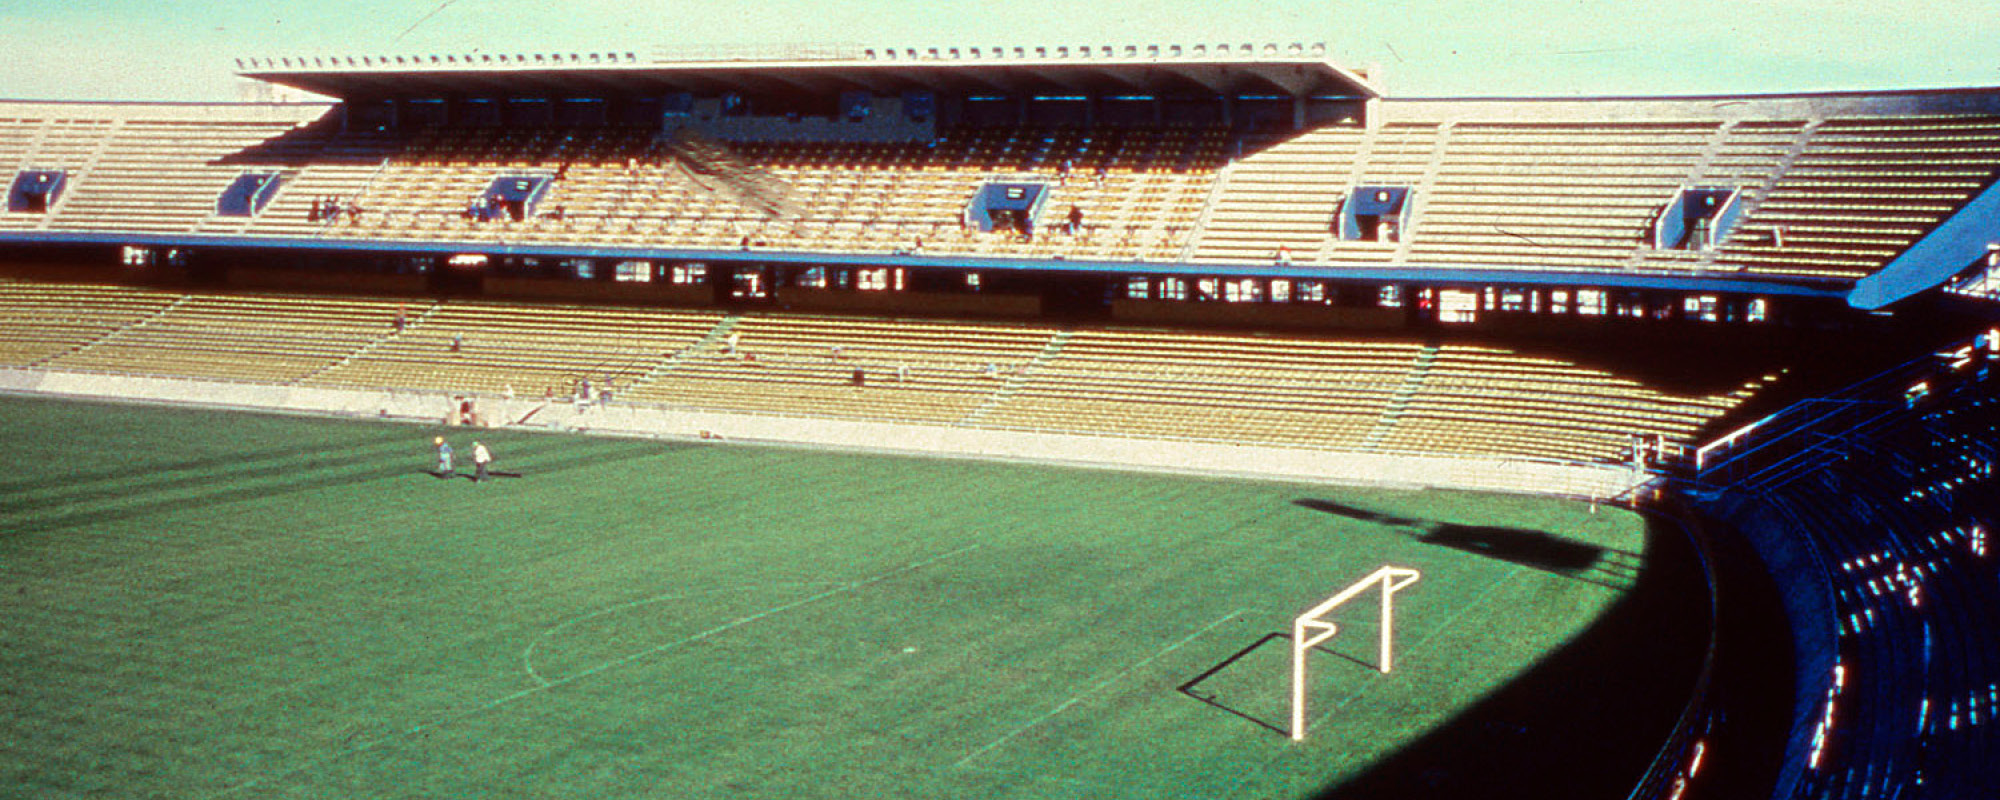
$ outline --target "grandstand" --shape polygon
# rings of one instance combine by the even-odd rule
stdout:
[[[631,53],[292,55],[238,60],[242,75],[330,97],[326,103],[245,104],[0,101],[0,165],[12,165],[0,227],[0,390],[437,422],[471,399],[495,427],[767,442],[1388,486],[1500,490],[1640,508],[1678,520],[1712,620],[1694,684],[1626,687],[1674,698],[1672,730],[1633,745],[1651,763],[1611,778],[1630,797],[1971,797],[2000,790],[1987,729],[1995,715],[1993,446],[1994,253],[2000,246],[2000,90],[1594,99],[1405,99],[1304,45],[811,48],[651,58]],[[1477,741],[1525,697],[1496,688],[1492,702],[1410,734],[1403,760],[1270,779],[1351,796],[1399,796],[1440,750]],[[1554,575],[1561,544],[1490,539],[1500,527],[1438,523],[1301,499],[1293,505],[1370,524]],[[1667,560],[1626,575],[1602,561],[1564,578],[1657,598]],[[1546,691],[1547,670],[1519,679],[1513,692]]]

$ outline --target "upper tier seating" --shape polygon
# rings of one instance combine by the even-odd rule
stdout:
[[[1878,269],[1982,190],[2000,173],[2000,118],[1975,116],[1883,116],[1803,120],[1701,120],[1646,122],[1390,122],[1371,132],[1343,124],[1312,131],[1243,158],[1227,170],[1191,250],[1196,261],[1269,261],[1282,245],[1296,262],[1340,265],[1497,266],[1532,269],[1696,269],[1851,281]],[[1653,249],[1649,241],[1652,221],[1682,186],[1738,187],[1746,215],[1714,251]],[[1413,187],[1411,224],[1393,241],[1342,241],[1335,236],[1335,210],[1351,186],[1398,185]]]
[[[1221,161],[1224,134],[1217,128],[1167,128],[1126,130],[1040,129],[974,129],[953,132],[934,142],[888,144],[802,143],[725,146],[704,141],[697,145],[632,129],[553,129],[525,130],[429,129],[394,156],[355,198],[365,213],[329,227],[328,235],[394,239],[435,239],[562,243],[661,244],[708,248],[751,246],[773,249],[887,253],[904,250],[1032,257],[1170,259],[1184,247]],[[1011,234],[970,232],[962,224],[961,212],[981,183],[996,178],[1050,183],[1039,235],[1029,242]],[[539,216],[518,222],[467,220],[465,208],[493,178],[509,171],[560,176],[539,204]],[[1075,237],[1055,233],[1073,205],[1083,214],[1084,231]]]
[[[1886,115],[1788,119],[1574,120],[1553,121],[1388,119],[1373,130],[1345,121],[1279,141],[1223,167],[1237,143],[1223,127],[964,127],[923,143],[761,143],[730,146],[637,128],[431,127],[406,136],[369,131],[337,132],[319,108],[248,107],[244,110],[0,105],[0,164],[69,171],[64,193],[50,213],[0,213],[0,231],[202,233],[362,239],[735,248],[883,254],[908,251],[1046,259],[1259,262],[1285,256],[1301,264],[1596,270],[1696,270],[1848,281],[1875,271],[1990,184],[2000,167],[2000,117],[1966,115]],[[1745,214],[1714,250],[1652,249],[1647,241],[1652,219],[1681,186],[1736,187]],[[1038,180],[1052,185],[1036,237],[968,231],[960,214],[978,185],[989,179]],[[1410,222],[1393,241],[1347,241],[1336,237],[1335,208],[1352,186],[1411,186]],[[493,178],[512,171],[558,176],[530,220],[471,222],[463,212]],[[216,195],[243,169],[280,169],[286,182],[260,216],[248,219],[214,216]],[[319,221],[309,210],[324,197],[362,212]],[[1073,205],[1084,219],[1077,235],[1059,234]]]

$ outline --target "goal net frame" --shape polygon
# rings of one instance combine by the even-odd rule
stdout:
[[[1294,741],[1303,741],[1306,731],[1307,684],[1307,656],[1311,649],[1335,636],[1340,628],[1327,615],[1335,609],[1380,583],[1381,589],[1379,648],[1379,671],[1386,674],[1392,671],[1393,594],[1418,581],[1422,575],[1415,569],[1385,565],[1333,596],[1312,607],[1295,618],[1292,625],[1292,697],[1289,736]]]

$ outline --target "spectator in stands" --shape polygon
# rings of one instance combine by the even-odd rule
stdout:
[[[406,306],[403,304],[399,304],[392,324],[393,330],[399,333],[405,329],[407,322],[407,317]]]
[[[740,334],[733,330],[727,337],[725,341],[725,354],[734,356],[739,354]]]
[[[598,402],[600,406],[607,406],[611,403],[613,394],[615,388],[614,381],[614,376],[606,375],[603,379],[598,394]]]
[[[449,346],[449,352],[456,354],[461,353],[463,348],[463,341],[462,334],[458,333],[453,333]]]
[[[453,451],[451,447],[442,436],[434,437],[434,443],[437,459],[436,474],[440,477],[450,477],[456,474],[453,464]]]
[[[857,367],[852,371],[851,381],[851,385],[857,387],[862,387],[865,383],[865,374],[862,368]]]
[[[897,379],[898,383],[907,383],[909,379],[910,371],[907,363],[899,363],[897,367]]]
[[[1279,266],[1289,266],[1293,263],[1292,256],[1287,246],[1280,245],[1275,254],[1274,261]]]
[[[315,197],[312,204],[309,208],[308,215],[309,222],[316,222],[320,221],[323,207],[323,198],[319,197]]]
[[[490,452],[482,442],[474,441],[473,458],[475,466],[475,473],[473,479],[476,483],[484,483],[488,477],[488,467],[492,460]]]
[[[1072,236],[1081,232],[1083,225],[1084,215],[1079,206],[1072,204],[1068,213],[1068,222],[1067,233]]]
[[[1378,241],[1392,243],[1398,241],[1398,232],[1394,220],[1385,218],[1380,223],[1377,230],[1377,237]]]
[[[579,380],[577,387],[577,399],[579,407],[589,402],[591,398],[591,384],[588,378],[586,377]]]

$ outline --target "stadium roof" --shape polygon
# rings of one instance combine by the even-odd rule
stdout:
[[[1166,95],[1218,96],[1379,97],[1382,93],[1364,74],[1326,62],[1324,46],[1195,45],[888,48],[863,47],[716,49],[645,56],[631,52],[543,53],[436,53],[393,55],[291,56],[237,59],[241,76],[338,98],[648,95],[686,92],[712,96],[720,93],[833,95],[847,90],[888,94],[925,90],[950,95],[1067,96]]]

